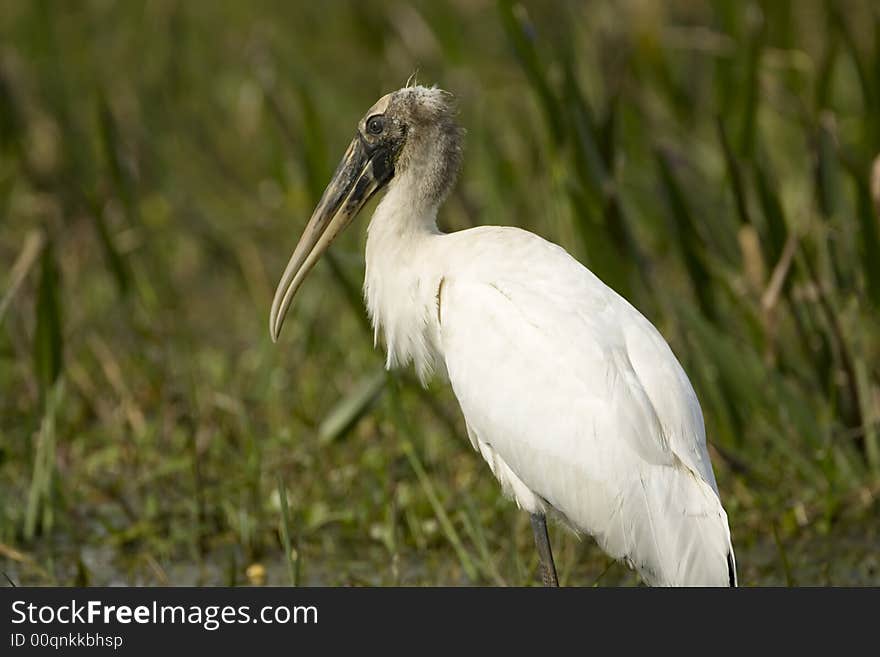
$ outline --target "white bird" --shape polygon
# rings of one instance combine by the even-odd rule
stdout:
[[[423,382],[434,372],[447,376],[465,417],[469,437],[505,490],[531,517],[545,585],[558,584],[545,522],[549,513],[579,533],[590,534],[611,557],[627,562],[650,585],[736,586],[735,561],[727,517],[721,503],[707,448],[701,407],[686,374],[658,330],[630,304],[557,245],[516,227],[481,227],[445,234],[437,230],[437,211],[453,184],[461,162],[462,136],[448,92],[414,85],[384,96],[367,113],[297,245],[280,282],[270,312],[270,334],[275,341],[295,292],[324,250],[378,190],[388,187],[369,224],[366,248],[365,298],[377,338],[385,339],[388,369],[413,363]]]

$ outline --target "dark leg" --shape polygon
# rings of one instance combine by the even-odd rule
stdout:
[[[541,566],[542,579],[545,586],[550,587],[558,587],[559,585],[548,534],[545,515],[541,514],[531,514],[531,523],[540,560]]]

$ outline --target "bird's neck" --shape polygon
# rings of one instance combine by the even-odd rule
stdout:
[[[438,204],[418,192],[419,179],[412,175],[394,178],[385,196],[379,204],[369,224],[366,246],[366,271],[364,287],[365,299],[377,342],[381,333],[387,348],[387,367],[404,366],[413,361],[420,377],[424,380],[442,363],[438,356],[437,346],[439,339],[436,315],[436,290],[443,273],[438,241],[443,238],[436,224]]]
[[[436,221],[439,204],[437,200],[422,193],[423,183],[416,174],[409,173],[391,180],[384,197],[378,205],[368,227],[368,242],[381,242],[382,246],[394,248],[404,241],[418,240],[424,237],[439,234]]]

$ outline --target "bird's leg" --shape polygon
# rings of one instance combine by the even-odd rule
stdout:
[[[550,587],[557,587],[559,586],[548,533],[545,514],[533,513],[530,517],[536,545],[539,556],[541,567],[542,579],[545,586]]]

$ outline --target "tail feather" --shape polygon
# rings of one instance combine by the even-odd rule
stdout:
[[[727,555],[727,560],[729,580],[729,587],[737,587],[738,583],[737,579],[735,559],[732,547],[732,545]]]
[[[613,556],[625,560],[638,571],[647,584],[658,586],[736,586],[735,561],[726,514],[714,489],[699,477],[684,467],[654,466],[635,476],[622,491],[610,530],[596,537],[601,546]]]

